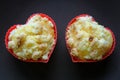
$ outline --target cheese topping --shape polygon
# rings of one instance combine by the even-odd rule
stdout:
[[[97,22],[93,21],[91,16],[84,16],[86,17],[81,17],[77,18],[75,22],[74,21],[71,25],[70,24],[66,33],[67,41],[68,47],[69,45],[70,52],[72,55],[78,57],[78,58],[83,60],[86,59],[98,60],[102,59],[103,56],[109,51],[111,47],[113,42],[113,38],[112,37],[111,32],[104,28],[104,26],[98,24]]]
[[[41,17],[40,15],[36,15],[34,16],[29,20],[27,24],[21,25],[17,25],[17,28],[12,31],[9,36],[8,48],[13,50],[13,52],[19,57],[17,58],[25,60],[30,59],[36,60],[40,59],[40,58],[45,60],[48,59],[48,55],[50,51],[55,43],[55,35],[53,27],[54,27],[53,23],[45,17]]]

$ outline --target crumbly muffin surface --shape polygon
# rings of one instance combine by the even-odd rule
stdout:
[[[22,25],[17,25],[16,29],[13,30],[10,34],[8,40],[9,38],[8,47],[10,49],[12,49],[15,54],[16,55],[17,55],[19,59],[27,60],[28,59],[38,60],[40,58],[45,60],[48,59],[48,55],[55,42],[53,41],[55,41],[54,36],[55,38],[54,28],[52,27],[54,27],[53,23],[49,20],[48,19],[47,17],[41,17],[40,15],[36,15],[32,17],[26,24]]]
[[[77,18],[75,22],[74,22],[70,25],[68,27],[66,34],[68,47],[69,47],[71,55],[78,57],[80,59],[87,60],[91,59],[94,60],[98,60],[102,59],[103,56],[111,49],[113,41],[113,39],[110,31],[105,28],[103,27],[105,26],[99,25],[95,20],[94,22],[91,16],[84,16],[86,17],[81,17]]]

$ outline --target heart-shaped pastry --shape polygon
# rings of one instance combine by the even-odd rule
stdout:
[[[56,25],[52,18],[51,19],[48,15],[40,13],[36,13],[36,14],[31,15],[28,19],[26,23],[27,24],[19,25],[15,25],[11,27],[10,28],[7,32],[5,37],[5,41],[6,47],[11,54],[16,58],[26,62],[41,62],[46,63],[48,62],[51,55],[55,47],[57,40],[57,34]]]
[[[72,19],[69,23],[66,29],[66,33],[65,37],[66,41],[66,45],[71,57],[73,62],[95,62],[103,60],[109,56],[110,55],[111,55],[114,49],[116,41],[115,43],[115,37],[113,33],[109,28],[105,28],[104,26],[98,24],[92,16],[85,14],[81,14],[83,15],[80,15]]]

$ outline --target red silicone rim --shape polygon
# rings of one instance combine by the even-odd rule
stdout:
[[[50,53],[48,55],[48,59],[46,60],[41,59],[35,60],[31,60],[33,59],[27,60],[19,59],[19,60],[26,62],[40,62],[47,63],[49,60],[52,54],[57,42],[57,32],[56,25],[53,19],[47,15],[42,13],[38,13],[31,15],[28,19],[26,23],[34,16],[36,15],[40,15],[42,17],[46,17],[47,18],[53,23],[54,27],[53,26],[55,37],[54,35],[55,43],[50,51]],[[8,43],[9,39],[8,38],[10,34],[10,32],[14,30],[14,28],[15,30],[17,25],[14,25],[10,27],[6,33],[5,40],[5,44],[7,49],[10,53],[11,54],[16,58],[18,59],[18,58],[19,57],[14,54],[16,53],[12,53],[14,52],[10,49],[8,49]]]
[[[81,63],[88,62],[96,62],[101,61],[105,59],[109,56],[111,55],[114,50],[116,42],[114,33],[108,28],[105,28],[110,31],[113,38],[113,43],[111,48],[109,52],[107,54],[106,52],[106,56],[105,54],[101,60],[82,60],[70,54],[70,49],[68,44],[67,43],[67,37],[66,36],[68,35],[65,36],[66,46],[71,57],[73,63],[74,61],[75,63],[78,62],[83,62]],[[66,33],[68,29],[72,23],[76,21],[77,18],[82,17],[89,16],[91,15],[86,14],[82,14],[78,16],[77,16],[71,20],[68,24],[68,25],[66,29]],[[95,21],[95,20],[92,16],[92,20]]]

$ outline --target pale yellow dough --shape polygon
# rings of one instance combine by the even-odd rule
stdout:
[[[97,22],[93,21],[91,16],[87,16],[85,17],[81,17],[77,18],[75,22],[74,22],[69,26],[67,31],[66,33],[67,39],[67,43],[70,49],[71,56],[72,55],[78,57],[80,59],[87,60],[91,59],[94,60],[98,60],[102,59],[102,58],[110,49],[112,45],[113,41],[113,39],[110,31],[104,28],[104,26],[98,24]]]
[[[17,55],[19,59],[28,60],[26,59],[31,59],[36,60],[40,59],[40,58],[45,60],[48,59],[48,54],[53,46],[55,42],[54,37],[55,35],[53,27],[54,27],[52,22],[45,17],[41,17],[40,15],[36,15],[34,16],[29,20],[27,24],[21,25],[17,25],[17,28],[10,33],[9,37],[8,48],[13,50],[13,52]]]

